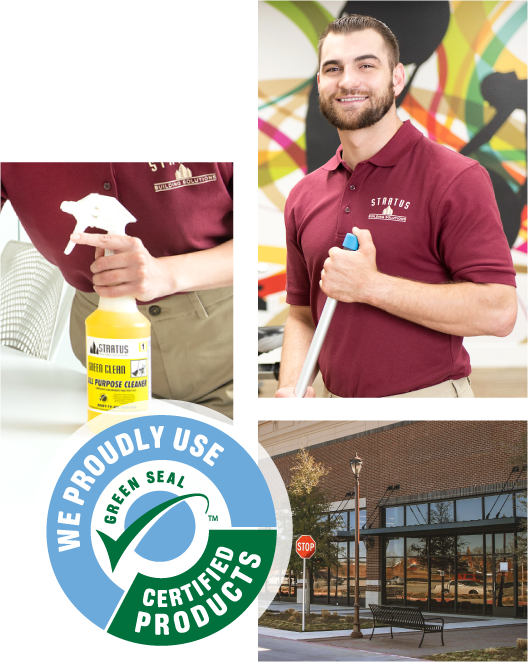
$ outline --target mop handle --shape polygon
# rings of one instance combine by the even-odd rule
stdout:
[[[328,296],[312,340],[294,392],[296,398],[303,398],[306,393],[308,387],[318,360],[319,355],[338,301]],[[358,250],[358,241],[356,236],[348,232],[341,246],[347,250]]]

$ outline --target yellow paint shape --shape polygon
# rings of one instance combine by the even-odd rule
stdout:
[[[258,262],[265,262],[282,265],[286,266],[286,248],[271,246],[258,246]]]

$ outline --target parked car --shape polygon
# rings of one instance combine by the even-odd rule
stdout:
[[[466,580],[462,581],[458,581],[458,595],[484,595],[484,588],[482,584],[474,580]],[[454,594],[457,581],[453,580],[448,582],[444,588],[444,594]],[[488,592],[490,592],[492,588],[488,588]]]
[[[387,581],[387,583],[393,585],[397,585],[404,584],[404,578],[400,576],[396,576]]]

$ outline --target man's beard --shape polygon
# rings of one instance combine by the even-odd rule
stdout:
[[[386,91],[379,96],[373,95],[372,91],[367,91],[370,101],[370,105],[361,110],[351,108],[349,111],[344,104],[343,110],[339,113],[333,102],[336,97],[340,97],[348,95],[355,95],[359,96],[366,93],[353,91],[349,92],[340,92],[329,97],[319,97],[319,106],[321,114],[335,127],[340,130],[357,130],[369,127],[380,121],[387,113],[392,106],[395,97],[392,83],[390,83]]]

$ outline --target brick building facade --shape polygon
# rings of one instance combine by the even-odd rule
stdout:
[[[526,499],[522,496],[526,486],[526,470],[520,457],[526,438],[526,421],[399,421],[389,423],[333,422],[291,424],[289,439],[287,423],[280,422],[281,429],[271,430],[268,421],[260,425],[259,441],[269,451],[287,486],[297,450],[302,446],[307,447],[316,460],[331,470],[322,484],[336,511],[341,510],[347,519],[346,529],[336,535],[349,564],[354,531],[351,524],[355,502],[344,496],[355,488],[349,460],[357,453],[363,460],[360,483],[360,507],[366,505],[360,538],[366,543],[366,580],[361,587],[366,603],[392,602],[396,604],[422,602],[425,610],[436,610],[438,601],[435,596],[441,591],[439,610],[457,609],[508,616],[526,614],[526,565],[513,564],[515,549],[520,546],[518,530],[526,514]],[[328,603],[350,600],[341,586],[347,574],[344,569],[336,574],[329,571],[328,595],[322,590],[320,597]],[[495,610],[487,604],[492,592],[499,589],[499,577],[502,591]],[[509,564],[509,574],[499,573],[500,553]],[[518,589],[511,599],[505,597],[514,581]],[[303,434],[303,426],[310,425],[309,434]],[[510,610],[501,609],[507,603]]]

